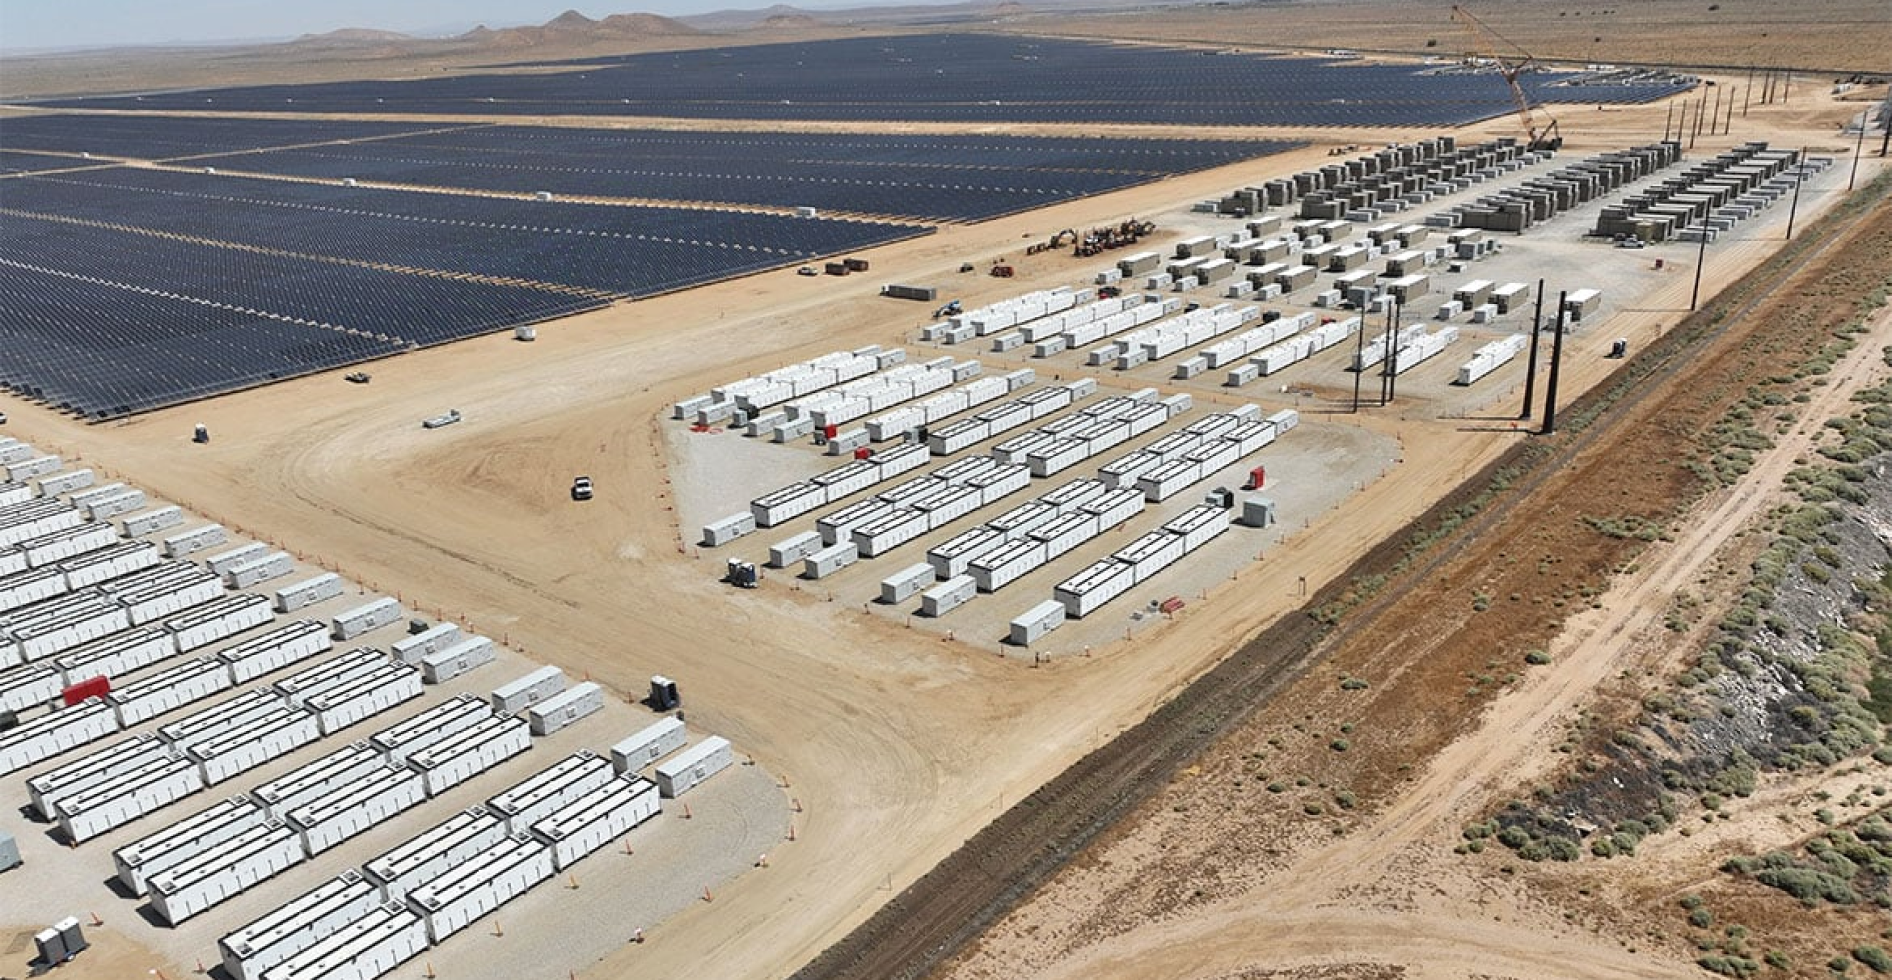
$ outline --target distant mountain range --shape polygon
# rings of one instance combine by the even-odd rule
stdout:
[[[933,24],[996,19],[1073,10],[1120,10],[1174,5],[1188,0],[1035,0],[1029,5],[1012,0],[981,0],[972,2],[932,5],[838,7],[814,10],[782,4],[756,9],[730,9],[675,18],[646,13],[625,13],[594,19],[571,9],[542,25],[493,29],[482,25],[459,35],[444,37],[420,37],[397,32],[352,28],[301,37],[286,43],[299,51],[378,56],[457,52],[482,49],[500,51],[555,47],[564,48],[616,44],[660,37],[676,37],[741,32],[778,32],[811,31],[851,25]]]

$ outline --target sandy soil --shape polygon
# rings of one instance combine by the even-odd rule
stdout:
[[[161,495],[236,527],[255,528],[360,580],[508,639],[536,656],[629,692],[655,671],[680,679],[691,716],[787,778],[799,806],[798,839],[772,855],[774,874],[750,876],[650,932],[651,943],[604,962],[595,975],[689,976],[711,962],[722,977],[783,976],[859,921],[992,817],[1299,602],[1291,582],[1324,583],[1507,445],[1509,435],[1387,420],[1409,451],[1400,469],[1268,554],[1247,603],[1215,603],[1091,658],[1033,671],[863,617],[840,618],[814,597],[729,592],[713,584],[715,559],[694,557],[678,527],[659,419],[669,403],[718,382],[834,349],[887,340],[925,315],[916,306],[870,296],[879,281],[942,281],[969,306],[1041,285],[1069,282],[1083,265],[1057,254],[1018,259],[1021,243],[1052,231],[1167,210],[1260,178],[1327,163],[1323,147],[872,250],[872,284],[770,273],[544,326],[531,347],[492,337],[373,364],[374,384],[360,389],[325,375],[92,428],[5,398],[19,436],[120,470]],[[1441,977],[1483,945],[1520,957],[1519,976],[1560,949],[1569,959],[1630,966],[1590,939],[1486,927],[1445,907],[1402,925],[1363,911],[1335,926],[1339,938],[1403,937],[1439,952]],[[1714,145],[1774,131],[1785,145],[1818,139],[1833,123],[1810,96],[1792,106],[1765,111]],[[1600,113],[1574,135],[1581,148],[1615,148],[1660,132],[1661,108]],[[1686,286],[1679,277],[1597,336],[1650,337],[1674,319]],[[1772,242],[1741,241],[1719,248],[1710,288],[1771,251]],[[954,277],[954,267],[1003,255],[1016,260],[1019,280]],[[564,498],[574,472],[594,475],[601,496],[582,510]],[[1597,383],[1609,364],[1593,356],[1565,375],[1566,392]],[[467,415],[458,427],[425,433],[416,422],[451,406]],[[1348,132],[1340,142],[1364,144],[1425,134]],[[211,426],[211,446],[188,444],[194,422]]]

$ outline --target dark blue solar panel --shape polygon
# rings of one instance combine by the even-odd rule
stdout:
[[[357,139],[458,128],[436,124],[314,120],[294,118],[272,119],[231,119],[204,117],[181,117],[48,115],[0,117],[0,147],[11,150],[31,150],[144,159],[161,159],[340,140]],[[120,108],[135,108],[140,105],[132,97]]]
[[[541,190],[573,195],[794,207],[939,220],[980,220],[1293,148],[1301,144],[1279,141],[975,136],[701,132],[484,127],[455,132],[202,158],[196,161],[223,169],[525,193]]]
[[[62,100],[51,105],[287,111],[606,115],[778,119],[1099,122],[1315,126],[1457,125],[1513,111],[1509,91],[1496,75],[1429,71],[1424,66],[1307,59],[998,35],[925,35],[862,38],[644,54],[566,64],[559,70],[462,76],[397,82],[381,81],[239,88],[155,96]],[[1533,73],[1522,80],[1532,100],[1544,103],[1638,103],[1684,90],[1693,83],[1655,80],[1640,84],[1584,85],[1579,76]]]
[[[0,385],[91,418],[116,417],[394,353],[405,348],[400,343],[334,328],[318,327],[88,280],[0,258]]]
[[[408,268],[464,273],[622,296],[644,296],[926,233],[925,227],[705,209],[595,205],[399,191],[142,169],[120,169],[66,177],[16,177],[10,207],[203,239]]]
[[[602,306],[614,295],[645,295],[927,232],[924,227],[684,208],[609,207],[353,188],[140,169],[111,168],[68,175],[10,177],[0,182],[8,214],[0,229],[0,384],[91,418],[110,418]]]
[[[99,167],[104,165],[83,158],[14,151],[10,149],[0,149],[0,173],[24,173]]]

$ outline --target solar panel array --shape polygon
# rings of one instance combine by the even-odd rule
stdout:
[[[90,418],[115,417],[598,307],[617,297],[643,296],[925,233],[928,227],[700,209],[593,205],[356,188],[115,166],[81,173],[6,177],[0,211],[0,384]]]
[[[49,105],[92,108],[208,109],[240,111],[521,115],[630,115],[721,119],[1072,122],[1313,126],[1456,126],[1513,111],[1508,90],[1494,75],[1430,71],[1423,66],[1327,60],[997,35],[921,35],[860,38],[642,54],[553,65],[561,70],[483,74],[414,80],[263,86],[152,95],[59,100]],[[1531,99],[1544,103],[1642,103],[1686,89],[1693,81],[1658,77],[1585,85],[1586,74],[1531,73],[1520,79]]]
[[[222,169],[522,193],[538,191],[586,196],[797,207],[928,220],[980,220],[1128,187],[1180,173],[1220,166],[1302,145],[1283,141],[1065,138],[983,136],[701,132],[653,130],[557,129],[493,126],[421,135],[205,157],[193,161]]]

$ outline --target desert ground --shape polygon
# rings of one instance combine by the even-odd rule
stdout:
[[[1405,450],[1394,471],[1289,536],[1243,573],[1244,588],[1121,642],[1041,666],[842,608],[815,593],[774,587],[742,593],[717,584],[722,556],[698,550],[670,471],[681,463],[666,425],[669,404],[712,385],[835,349],[895,341],[925,319],[918,307],[878,298],[859,280],[804,279],[785,269],[543,325],[533,346],[495,336],[377,362],[366,388],[326,374],[94,427],[5,396],[11,433],[101,468],[228,525],[271,539],[423,609],[454,618],[625,693],[659,672],[680,680],[692,718],[786,780],[796,834],[760,869],[657,927],[583,975],[774,977],[788,975],[867,918],[993,819],[1305,601],[1298,580],[1317,591],[1522,437],[1423,414],[1370,419]],[[1462,872],[1436,889],[1416,881],[1402,845],[1454,833],[1452,820],[1536,764],[1529,735],[1612,673],[1606,660],[1564,655],[1499,701],[1466,740],[1450,744],[1362,831],[1284,845],[1265,902],[1230,901],[1053,951],[1036,937],[1094,883],[1074,874],[1040,892],[954,975],[1259,977],[1262,966],[1319,964],[1360,943],[1396,950],[1406,976],[1678,976],[1686,961],[1628,953],[1614,940],[1562,924],[1522,879]],[[1317,141],[1306,150],[869,250],[874,282],[941,282],[969,307],[1033,288],[1074,283],[1098,265],[1053,253],[1021,259],[1022,244],[1062,228],[1173,214],[1238,185],[1323,164],[1332,146],[1415,139],[1431,132],[1288,133]],[[1680,255],[1673,275],[1608,322],[1579,336],[1562,382],[1571,396],[1604,382],[1617,363],[1595,356],[1615,336],[1642,346],[1676,323],[1685,309],[1693,254]],[[1739,115],[1732,134],[1705,138],[1689,157],[1752,138],[1851,157],[1835,128],[1850,110],[1808,83],[1784,102]],[[1661,134],[1665,105],[1567,114],[1565,158],[1646,142]],[[1778,210],[1714,249],[1703,289],[1710,295],[1777,248]],[[1761,500],[1750,495],[1669,548],[1696,561]],[[1151,821],[1129,827],[1108,856],[1120,875],[1163,844]],[[1604,612],[1626,618],[1573,628],[1566,643],[1637,628],[1634,578]],[[1019,267],[1010,283],[953,272],[1003,255]],[[573,508],[564,490],[580,471],[597,479],[599,499]],[[450,406],[466,414],[463,424],[429,433],[415,423]],[[1460,139],[1512,134],[1509,118],[1459,131]],[[1860,349],[1875,351],[1892,326],[1882,320]],[[196,422],[216,434],[208,447],[189,443]],[[1803,206],[1803,218],[1835,202],[1831,192]],[[1396,902],[1378,896],[1384,878],[1401,884]],[[1869,379],[1863,361],[1844,374],[1852,385]],[[1862,183],[1882,165],[1863,160]]]

